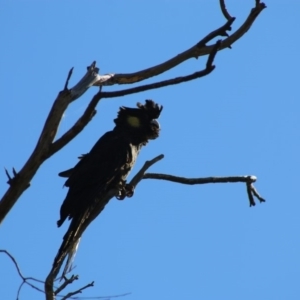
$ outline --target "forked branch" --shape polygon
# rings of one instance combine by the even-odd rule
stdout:
[[[167,174],[155,173],[146,173],[147,169],[151,167],[155,163],[159,161],[164,158],[164,154],[162,154],[149,161],[146,161],[144,165],[138,173],[134,177],[131,181],[130,184],[136,187],[139,182],[143,179],[153,179],[164,180],[173,182],[178,183],[190,185],[200,184],[221,183],[245,183],[250,206],[255,206],[254,198],[258,199],[260,203],[265,202],[265,199],[262,197],[260,195],[254,186],[254,182],[257,180],[256,176],[249,175],[243,176],[233,176],[217,177],[195,178],[189,178],[176,176]]]
[[[231,35],[228,34],[235,19],[224,13],[226,10],[224,2],[220,0],[221,10],[227,19],[225,24],[207,35],[194,46],[165,62],[161,64],[135,73],[127,74],[116,74],[98,75],[99,71],[94,61],[88,68],[87,72],[79,82],[72,88],[68,90],[68,86],[73,70],[72,68],[69,72],[63,89],[58,95],[53,104],[39,138],[36,146],[28,160],[19,172],[14,171],[14,177],[11,177],[6,170],[10,186],[0,201],[0,224],[22,194],[30,185],[32,179],[42,164],[46,160],[58,151],[73,139],[78,134],[83,130],[96,113],[95,109],[98,102],[103,98],[109,98],[122,96],[147,90],[166,86],[192,80],[207,75],[214,69],[213,60],[218,51],[229,47],[246,33],[262,10],[266,7],[264,3],[256,0],[256,4],[243,24]],[[71,102],[82,96],[89,87],[93,86],[97,86],[117,84],[125,84],[134,83],[160,74],[170,69],[191,58],[196,58],[204,55],[209,55],[206,67],[204,70],[185,76],[175,78],[130,89],[105,93],[101,91],[95,95],[89,104],[85,112],[74,125],[59,139],[56,142],[55,139],[59,124],[65,111]],[[218,36],[227,36],[224,40],[215,42],[210,45],[205,45]]]
[[[151,160],[145,162],[143,166],[132,179],[129,184],[135,189],[142,179],[154,179],[165,180],[177,183],[192,185],[199,184],[222,183],[235,183],[240,182],[246,184],[248,199],[249,199],[250,207],[255,205],[254,196],[261,202],[266,202],[258,193],[253,184],[256,180],[256,176],[239,176],[217,177],[195,178],[190,178],[180,177],[172,175],[155,173],[145,173],[150,167],[164,158],[164,154],[161,154]],[[53,289],[53,285],[55,278],[58,274],[61,267],[63,263],[63,259],[56,264],[52,268],[46,279],[45,289],[46,299],[49,300],[55,300],[55,295],[68,285],[78,278],[74,275],[69,279],[65,278],[65,282],[54,293]],[[87,225],[82,232],[80,236],[83,234],[87,227]],[[91,286],[90,284],[85,287]],[[67,295],[73,295],[72,293]],[[112,196],[110,199],[114,197]]]
[[[40,292],[44,293],[43,289],[40,288],[36,285],[32,283],[32,281],[38,283],[43,283],[43,281],[37,279],[32,277],[25,277],[22,273],[18,264],[15,258],[6,250],[4,250],[0,249],[0,253],[3,253],[7,255],[11,260],[15,266],[18,273],[18,274],[22,280],[22,281],[17,291],[17,294],[16,299],[19,299],[19,296],[22,288],[24,284],[26,284],[36,290]],[[4,284],[3,281],[2,284]]]
[[[195,45],[189,49],[179,54],[167,61],[155,66],[134,73],[124,74],[110,74],[113,76],[103,84],[103,82],[95,83],[95,85],[99,85],[128,84],[138,82],[160,74],[175,67],[185,61],[192,58],[197,58],[201,56],[207,55],[211,52],[214,45],[205,45],[218,36],[226,36],[227,38],[223,40],[220,50],[227,48],[229,48],[248,31],[258,16],[266,6],[266,5],[258,0],[255,1],[255,7],[251,9],[250,13],[244,23],[232,34],[228,35],[227,31],[231,31],[231,26],[235,19],[233,16],[232,18],[226,9],[224,0],[220,0],[220,4],[221,10],[227,21],[224,25],[210,33]]]
[[[44,284],[44,281],[31,277],[25,277],[22,273],[17,261],[12,254],[11,254],[6,250],[0,249],[0,253],[3,253],[8,256],[15,266],[16,269],[19,276],[22,280],[22,281],[18,289],[16,299],[20,299],[20,293],[22,288],[24,284],[26,284],[32,288],[44,294],[45,292],[44,290],[40,288],[35,284],[31,283],[31,281],[35,282],[38,284]],[[77,294],[81,294],[83,290],[94,286],[94,282],[92,282],[75,291],[69,293],[65,295],[60,294],[68,285],[72,283],[76,280],[78,280],[78,276],[73,274],[70,278],[65,280],[65,281],[60,287],[56,288],[56,291],[54,292],[55,296],[59,297],[63,300],[70,299],[81,299],[78,297],[73,297]],[[108,299],[123,297],[128,295],[132,293],[124,293],[122,294],[117,295],[101,296],[96,296],[92,298],[97,299],[105,299],[110,300]],[[4,284],[4,282],[1,283]]]
[[[221,183],[238,183],[236,182],[246,183],[247,194],[249,199],[250,207],[255,205],[254,197],[258,199],[260,203],[265,202],[265,199],[260,196],[258,192],[255,188],[253,184],[257,180],[255,176],[235,176],[217,177],[195,178],[188,178],[175,176],[166,174],[151,173],[147,173],[143,175],[143,179],[156,179],[169,181],[184,184],[193,185],[198,184]]]
[[[61,137],[52,144],[49,151],[49,155],[53,155],[53,154],[61,149],[79,134],[92,119],[96,112],[96,107],[99,101],[104,98],[110,98],[123,96],[144,91],[158,88],[181,83],[196,79],[207,75],[213,71],[215,67],[213,64],[214,59],[222,41],[218,40],[215,45],[208,57],[205,69],[186,76],[174,78],[172,79],[150,84],[128,89],[112,92],[102,92],[102,87],[100,87],[100,91],[93,97],[88,106],[82,115],[70,129]]]

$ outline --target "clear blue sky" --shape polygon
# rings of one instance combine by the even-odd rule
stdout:
[[[167,299],[244,300],[261,299],[265,300],[300,299],[299,176],[300,151],[299,98],[299,23],[300,1],[266,0],[267,6],[248,33],[229,49],[220,52],[215,59],[216,69],[211,75],[193,82],[100,102],[97,115],[85,130],[75,140],[45,163],[0,228],[0,248],[10,251],[16,258],[24,275],[45,280],[68,224],[59,229],[55,225],[59,215],[59,209],[67,190],[62,188],[64,181],[56,175],[77,162],[77,156],[88,151],[102,134],[111,129],[119,106],[134,106],[136,102],[151,98],[165,106],[160,119],[162,130],[160,138],[148,144],[143,150],[132,174],[138,170],[146,160],[162,153],[166,156],[149,171],[189,177],[240,175],[257,175],[256,187],[268,202],[249,208],[245,186],[241,184],[219,184],[203,186],[185,186],[173,183],[145,180],[140,183],[133,198],[121,202],[113,199],[84,235],[77,256],[75,273],[80,275],[80,280],[69,289],[74,290],[94,280],[96,286],[87,290],[81,296],[104,296],[132,292],[126,299],[134,300]],[[69,68],[75,67],[70,87],[85,73],[85,68],[95,59],[102,73],[129,73],[161,63],[195,44],[207,33],[225,23],[217,1],[191,0],[129,1],[1,1],[0,20],[1,51],[0,60],[1,103],[0,116],[1,137],[0,174],[0,189],[2,195],[8,188],[3,168],[19,170],[33,150],[47,114],[57,94],[63,87]],[[6,256],[0,254],[0,297],[5,300],[15,299],[20,280],[12,263]],[[61,123],[58,136],[64,133],[78,118],[97,89],[92,87],[85,95],[70,106]],[[147,83],[192,73],[204,67],[206,58],[190,60],[162,76],[148,80]],[[234,1],[227,1],[227,7],[231,14],[237,17],[233,30],[243,22],[254,4],[254,0]],[[19,299],[44,299],[43,295],[25,285]],[[104,91],[121,89],[127,86],[112,86]]]

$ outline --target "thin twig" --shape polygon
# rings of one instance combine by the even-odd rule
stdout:
[[[69,90],[71,95],[71,99],[70,102],[71,102],[77,99],[83,95],[87,90],[97,82],[103,82],[103,77],[105,82],[110,76],[101,76],[98,74],[100,70],[96,65],[96,61],[94,61],[91,65],[87,67],[87,71],[86,73],[78,83]]]
[[[196,44],[196,47],[201,49],[201,48],[205,47],[208,42],[215,38],[219,36],[224,36],[228,37],[229,36],[227,32],[227,31],[231,31],[232,28],[231,27],[232,24],[235,20],[235,18],[231,18],[231,19],[227,21],[224,25],[217,29],[218,30],[213,31],[206,36]],[[213,47],[215,46],[213,45],[212,45]],[[197,55],[196,57],[198,57]]]
[[[220,0],[220,4],[221,10],[224,16],[227,20],[230,20],[232,18],[228,12],[226,8],[225,2],[224,0]]]
[[[106,296],[84,297],[71,297],[76,294],[81,293],[81,291],[85,289],[94,285],[94,282],[90,283],[74,292],[71,292],[66,295],[59,295],[60,292],[68,285],[72,283],[76,280],[78,279],[78,275],[72,275],[71,278],[67,279],[66,280],[60,287],[58,287],[54,294],[58,297],[65,299],[69,298],[74,299],[105,299],[121,297],[128,295],[132,293],[126,293],[118,295]],[[22,280],[22,281],[18,289],[16,299],[18,300],[20,295],[21,290],[24,284],[26,284],[38,291],[42,293],[45,293],[45,291],[36,286],[29,282],[27,281],[30,280],[43,284],[45,283],[44,281],[31,277],[25,277],[22,273],[18,264],[15,258],[6,250],[0,249],[0,253],[3,253],[7,255],[11,260],[15,266],[18,274]]]
[[[0,249],[0,253],[4,253],[8,256],[9,256],[11,260],[12,260],[15,266],[20,277],[24,280],[25,277],[22,274],[17,262],[13,256],[6,250]]]
[[[255,206],[255,203],[254,198],[252,193],[251,184],[252,183],[248,182],[246,184],[246,188],[249,201],[250,204],[250,208],[252,206]]]
[[[67,295],[62,298],[62,300],[65,300],[72,297],[73,296],[77,294],[82,293],[83,290],[94,286],[94,281],[81,288],[73,292],[68,293]]]
[[[72,275],[69,279],[65,277],[64,278],[65,280],[63,284],[57,288],[55,292],[53,293],[56,295],[58,295],[62,290],[66,288],[66,286],[73,283],[74,281],[79,279],[79,276],[77,275]]]
[[[143,178],[145,173],[152,165],[161,160],[165,157],[163,156],[165,155],[161,154],[149,161],[146,161],[143,166],[139,171],[132,179],[130,182],[130,186],[131,184],[135,189],[137,185]]]
[[[254,196],[261,202],[259,203],[266,202],[266,200],[262,197],[260,195],[254,186],[252,182],[251,187],[251,191],[253,195]]]
[[[68,84],[73,72],[74,67],[72,67],[69,71],[68,76],[65,83],[64,90],[68,90]]]
[[[73,299],[98,299],[109,300],[113,298],[115,298],[124,297],[133,294],[130,292],[126,293],[125,293],[117,295],[106,296],[92,297],[76,297],[76,298],[74,297]]]
[[[14,264],[16,268],[18,273],[22,280],[22,282],[19,287],[17,293],[17,297],[15,298],[19,299],[19,296],[22,288],[24,284],[26,284],[38,291],[44,293],[44,290],[41,289],[28,281],[28,280],[32,280],[36,282],[43,283],[44,283],[43,281],[36,279],[32,277],[27,277],[23,276],[16,260],[7,250],[0,249],[0,253],[4,253],[11,259]]]
[[[16,299],[19,300],[20,293],[23,286],[26,282],[27,281],[23,281],[20,285],[17,291],[17,295]]]
[[[7,182],[10,186],[12,184],[13,180],[13,179],[10,175],[7,169],[5,168],[4,168],[6,176],[8,177],[8,181]]]
[[[211,68],[212,70],[216,67],[213,64],[213,62],[218,51],[219,50],[222,43],[222,40],[218,40],[215,44],[215,45],[212,50],[208,57],[206,64],[206,69],[210,70]]]
[[[223,49],[229,47],[244,35],[251,27],[253,23],[261,12],[266,8],[265,4],[258,1],[255,7],[251,9],[250,13],[246,20],[236,31],[223,41],[221,49]]]
[[[4,167],[5,171],[6,175],[7,175],[8,179],[7,183],[10,185],[11,185],[17,180],[18,174],[15,169],[13,166],[12,171],[14,177],[11,177],[7,169],[5,168]]]

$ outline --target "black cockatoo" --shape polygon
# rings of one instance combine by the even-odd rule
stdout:
[[[70,226],[63,239],[62,244],[54,261],[54,266],[63,261],[68,254],[69,256],[64,273],[69,266],[71,258],[76,250],[80,237],[89,224],[97,217],[111,198],[115,196],[119,199],[132,196],[134,190],[126,183],[126,179],[135,162],[141,148],[151,139],[156,139],[159,135],[160,127],[157,120],[163,108],[151,100],[146,100],[144,105],[138,103],[136,108],[121,107],[114,122],[116,124],[113,130],[106,133],[98,140],[89,153],[84,155],[74,168],[68,170],[58,174],[63,177],[68,177],[64,185],[69,188],[67,195],[60,209],[60,219],[57,223],[59,228],[67,218],[71,220]]]

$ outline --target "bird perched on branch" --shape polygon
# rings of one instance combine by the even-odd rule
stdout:
[[[69,255],[64,272],[66,272],[78,245],[80,237],[89,224],[97,217],[111,198],[115,196],[120,200],[133,195],[133,187],[126,183],[126,179],[135,162],[141,148],[151,139],[156,139],[159,135],[160,127],[157,120],[163,108],[151,100],[146,100],[144,105],[138,103],[136,108],[121,107],[117,117],[114,121],[115,125],[114,129],[104,134],[97,142],[88,154],[83,155],[81,159],[75,167],[66,171],[59,173],[60,177],[68,177],[64,185],[69,188],[67,195],[60,209],[60,220],[56,221],[59,228],[67,218],[72,220],[64,237],[62,244],[54,261],[53,268],[59,269],[66,256]]]

